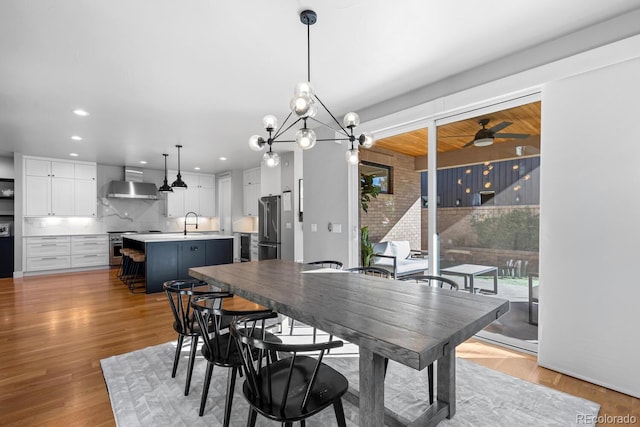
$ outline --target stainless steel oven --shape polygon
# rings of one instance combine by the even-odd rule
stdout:
[[[111,266],[115,266],[120,265],[122,257],[119,250],[123,247],[123,235],[128,234],[136,234],[136,231],[111,231],[113,232],[108,232],[109,236],[109,262]]]

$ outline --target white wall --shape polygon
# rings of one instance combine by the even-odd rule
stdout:
[[[0,157],[0,178],[14,179],[14,173],[14,161],[13,157]]]
[[[640,73],[640,58],[544,85],[542,106],[541,221],[540,264],[541,284],[539,363],[543,366],[640,397],[640,339],[637,310],[640,293],[638,282],[638,243],[640,239],[640,208],[638,163],[640,159],[640,128],[637,123],[640,112],[640,96],[637,90]]]
[[[283,196],[281,200],[282,205],[281,214],[281,259],[288,260],[295,260],[295,232],[297,220],[297,193],[294,192],[295,186],[295,166],[294,153],[293,151],[280,154],[281,158],[280,170],[281,172],[281,193]],[[285,210],[285,205],[284,196],[285,192],[290,192],[291,202],[289,206],[290,210]]]
[[[343,262],[347,268],[348,262],[349,237],[348,228],[348,185],[347,176],[348,166],[345,160],[345,145],[331,142],[318,142],[314,148],[303,152],[304,188],[304,219],[303,223],[304,241],[304,261],[309,262],[319,260],[335,260]],[[316,131],[318,139],[335,137],[335,133],[325,128],[317,128]],[[342,233],[328,232],[329,222],[342,225]],[[316,232],[311,231],[311,224],[316,224],[317,228]]]

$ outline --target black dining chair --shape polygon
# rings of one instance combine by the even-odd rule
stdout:
[[[322,261],[318,261],[308,262],[307,265],[314,265],[323,268],[342,269],[343,265],[343,263],[339,261],[331,260],[324,260]]]
[[[320,268],[328,268],[341,270],[343,266],[343,262],[332,260],[323,260],[319,261],[312,261],[305,264],[310,265],[316,266]],[[290,330],[289,335],[293,335],[294,325],[295,321],[293,318],[289,318],[290,324]],[[317,339],[317,328],[313,327],[313,343],[315,343]]]
[[[445,277],[433,275],[414,274],[401,277],[396,280],[398,280],[410,282],[453,290],[458,290],[458,284],[453,280]],[[433,404],[434,388],[434,370],[433,363],[430,363],[427,368],[428,376],[428,383],[429,403]]]
[[[237,317],[253,314],[271,314],[271,310],[229,293],[223,292],[196,297],[191,302],[196,319],[202,331],[209,326],[209,333],[202,333],[203,342],[201,353],[207,363],[207,367],[202,392],[199,415],[203,416],[207,399],[214,366],[229,368],[223,426],[228,427],[229,423],[237,373],[242,366],[242,361],[237,344],[227,328]],[[261,328],[255,328],[250,332],[260,337],[266,337],[273,342],[282,342],[279,338],[263,329],[268,326],[264,323]],[[270,324],[275,325],[279,321],[276,313],[275,321]],[[269,355],[274,359],[278,356],[274,352]],[[258,351],[254,351],[254,358]]]
[[[172,370],[172,378],[175,378],[185,337],[189,337],[191,345],[188,364],[184,395],[187,396],[189,392],[195,358],[201,330],[194,317],[191,305],[192,297],[200,295],[205,295],[210,293],[215,290],[207,285],[209,284],[198,280],[193,279],[189,280],[176,280],[165,282],[163,286],[169,301],[172,312],[174,316],[173,328],[178,334],[178,338]]]
[[[391,278],[391,273],[387,270],[378,267],[374,267],[368,266],[370,267],[355,267],[344,270],[353,273],[363,274],[378,277],[387,278]]]
[[[436,286],[442,288],[453,290],[459,290],[459,285],[452,279],[440,276],[432,275],[415,274],[413,275],[409,275],[397,278],[397,280],[414,282],[418,284],[423,284],[431,286]]]
[[[341,341],[307,344],[285,344],[273,341],[267,336],[259,337],[255,332],[255,324],[276,315],[272,313],[251,315],[239,319],[229,327],[239,346],[246,378],[243,387],[243,393],[251,408],[249,414],[247,426],[255,426],[258,413],[267,418],[282,423],[284,427],[292,426],[297,420],[304,426],[305,420],[332,405],[339,427],[347,427],[342,404],[342,397],[348,389],[348,381],[342,374],[322,362],[324,354],[330,349],[344,345]],[[285,353],[289,355],[276,361],[268,357],[259,357],[270,352]],[[317,357],[310,357],[311,352],[317,353]],[[253,357],[256,349],[259,353],[258,357]]]

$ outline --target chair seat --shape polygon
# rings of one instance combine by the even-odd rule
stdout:
[[[187,325],[183,329],[181,322],[175,321],[173,325],[174,330],[179,334],[186,336],[196,336],[201,335],[200,328],[199,324],[195,320],[191,315],[192,321],[191,326]],[[220,329],[223,330],[228,328],[232,320],[228,318],[223,318],[221,322]],[[212,332],[214,327],[210,324],[209,332]]]
[[[287,380],[291,358],[285,358],[273,363],[270,367],[273,401],[271,406],[268,401],[268,383],[262,383],[260,401],[254,398],[246,382],[243,387],[243,393],[251,405],[260,413],[269,419],[294,421],[306,418],[322,410],[333,403],[335,399],[343,395],[348,390],[348,381],[344,376],[332,368],[324,364],[320,365],[316,381],[311,391],[309,400],[304,410],[301,409],[301,404],[304,397],[304,392],[316,366],[317,360],[307,356],[298,356],[292,376],[289,394],[284,411],[280,411],[282,404],[282,396]],[[260,375],[264,378],[268,377],[267,370],[263,368]],[[273,408],[278,408],[277,413]]]
[[[242,360],[240,355],[238,352],[238,348],[233,337],[228,333],[219,335],[210,341],[211,346],[216,346],[216,353],[219,348],[219,355],[216,357],[208,346],[203,345],[201,351],[202,356],[208,361],[218,366],[227,367],[238,367],[242,366]],[[265,335],[267,340],[271,342],[283,342],[276,336],[267,332]],[[253,332],[253,336],[257,338],[262,338],[262,329],[256,328]],[[252,351],[254,358],[258,356],[258,350]],[[232,348],[228,348],[230,344]]]

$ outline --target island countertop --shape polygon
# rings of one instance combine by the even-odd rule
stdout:
[[[234,240],[232,236],[222,235],[200,234],[193,232],[186,235],[179,233],[159,233],[123,235],[123,247],[137,250],[144,254],[144,277],[146,293],[163,292],[163,283],[173,280],[190,280],[188,273],[189,268],[220,264],[233,263],[233,248]]]
[[[123,238],[145,243],[162,242],[178,242],[187,240],[190,241],[208,240],[229,239],[233,239],[233,236],[225,235],[214,235],[208,234],[188,233],[186,236],[180,233],[152,233],[150,234],[138,234],[124,235]]]

